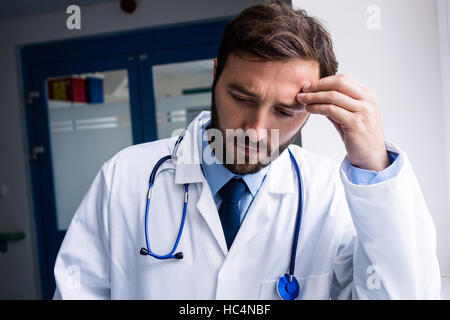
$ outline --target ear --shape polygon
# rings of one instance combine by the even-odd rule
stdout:
[[[217,58],[214,58],[214,61],[213,74],[214,79],[216,75],[217,63]]]

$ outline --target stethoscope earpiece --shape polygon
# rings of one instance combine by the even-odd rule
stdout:
[[[179,252],[175,254],[174,257],[177,259],[183,259],[183,252]]]
[[[177,252],[175,255],[166,257],[167,258],[174,258],[179,260],[183,259],[183,252]],[[149,254],[151,253],[145,248],[141,248],[140,250],[140,254],[145,256],[148,255],[152,255],[153,257],[153,254]]]

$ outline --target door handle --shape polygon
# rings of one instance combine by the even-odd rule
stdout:
[[[23,232],[17,232],[15,233],[0,233],[0,252],[2,253],[6,253],[7,251],[7,246],[8,242],[13,242],[21,240],[25,238],[25,233]]]

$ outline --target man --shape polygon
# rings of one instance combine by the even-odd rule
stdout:
[[[329,33],[313,18],[278,1],[247,8],[227,25],[214,67],[211,114],[203,113],[189,124],[185,137],[177,146],[176,158],[161,165],[151,196],[148,218],[144,220],[147,202],[148,176],[160,158],[174,152],[174,139],[166,139],[125,148],[104,164],[75,214],[57,258],[55,272],[57,287],[54,298],[137,299],[278,299],[277,280],[289,270],[301,189],[290,153],[300,168],[303,182],[303,211],[293,273],[300,286],[298,299],[409,299],[440,298],[439,266],[436,256],[435,229],[410,164],[404,152],[384,140],[375,93],[349,77],[337,74],[337,65]],[[324,115],[333,123],[345,144],[347,155],[339,168],[334,162],[290,144],[297,136],[311,113]],[[171,251],[180,229],[184,199],[188,200],[184,224],[176,251],[183,252],[183,259],[160,260],[146,254],[150,251],[161,255]],[[229,135],[227,129],[242,130],[249,133],[241,143],[235,143],[236,136]],[[77,270],[76,284],[70,271]],[[138,250],[148,241],[146,249]],[[223,145],[217,133],[222,133]],[[265,144],[268,153],[261,152]],[[188,199],[183,195],[188,187]],[[244,154],[244,162],[237,161]]]

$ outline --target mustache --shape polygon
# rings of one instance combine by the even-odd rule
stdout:
[[[277,141],[271,141],[271,134],[262,134],[265,136],[257,140],[253,138],[242,129],[225,129],[214,126],[211,123],[205,128],[208,133],[208,130],[218,130],[222,133],[222,137],[224,144],[229,145],[234,145],[242,147],[248,147],[252,149],[270,149],[273,143],[277,144]],[[206,136],[209,143],[216,142],[216,134],[208,134],[207,132]]]
[[[241,134],[243,135],[237,135],[225,136],[225,140],[224,142],[231,145],[232,144],[241,147],[247,147],[251,149],[259,150],[262,149],[266,149],[270,150],[272,146],[270,142],[270,137],[267,136],[258,140],[253,139],[249,136],[245,134]]]
[[[265,149],[266,147],[270,149],[271,146],[268,140],[266,139],[254,140],[247,136],[242,138],[236,137],[237,142],[235,142],[239,145],[243,145],[239,142],[242,142],[238,139],[243,139],[244,141],[243,146],[258,150],[264,147]]]

